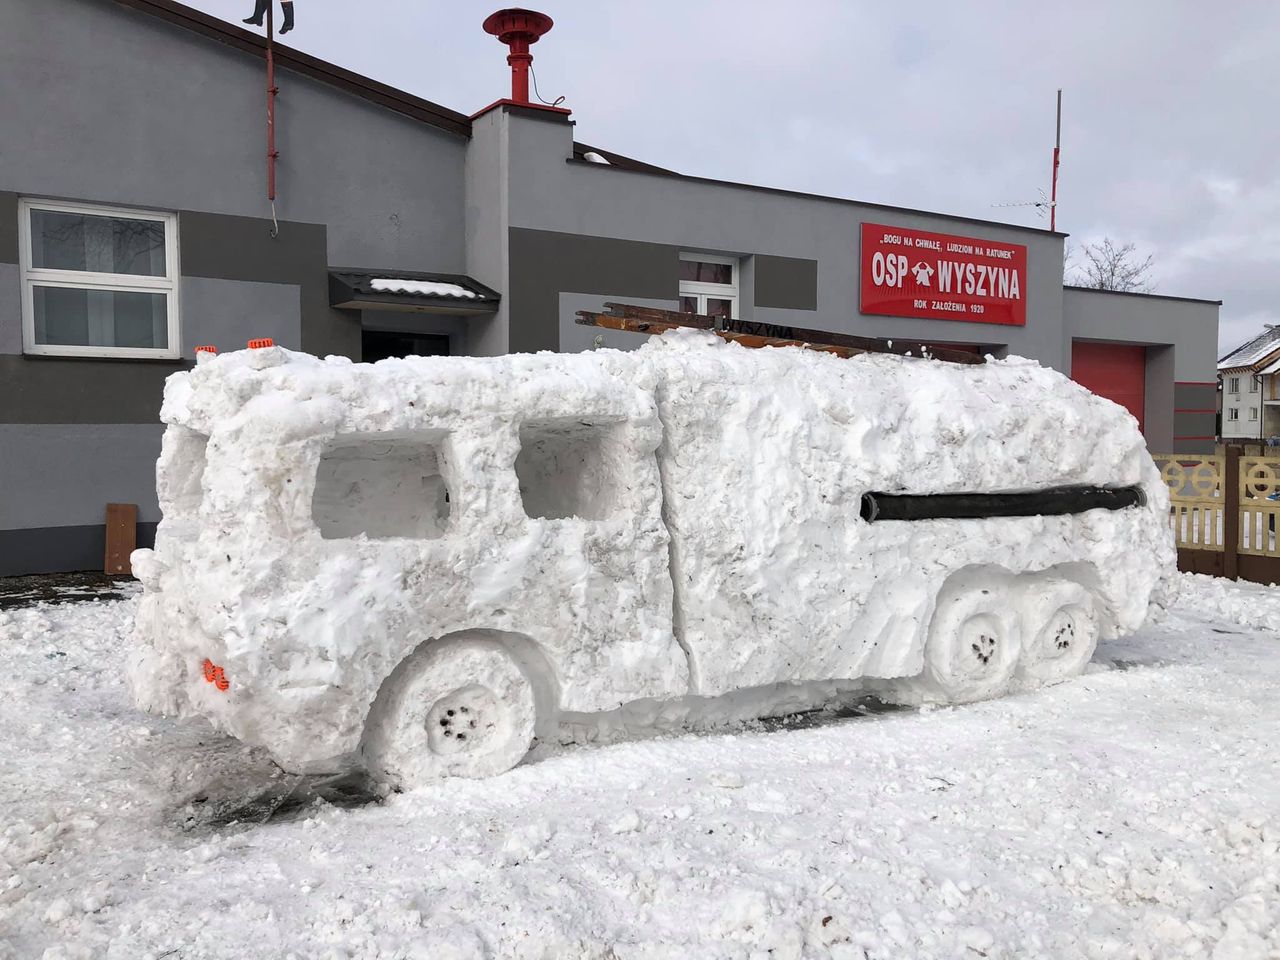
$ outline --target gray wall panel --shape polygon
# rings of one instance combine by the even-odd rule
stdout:
[[[562,292],[615,295],[625,299],[677,300],[678,294],[678,246],[512,228],[509,235],[510,275],[507,298],[512,319],[510,350],[517,353],[560,348],[559,298]]]
[[[0,263],[17,264],[19,259],[18,195],[16,192],[0,190]]]
[[[1173,438],[1176,434],[1173,373],[1176,352],[1173,346],[1149,346],[1146,350],[1146,363],[1144,387],[1144,433],[1149,449],[1156,452],[1172,451]]]
[[[1216,384],[1210,383],[1175,383],[1174,394],[1174,405],[1176,409],[1191,410],[1217,410],[1218,393]]]
[[[21,354],[23,346],[21,304],[20,268],[15,264],[0,262],[0,354]]]
[[[160,519],[155,490],[155,471],[163,430],[162,425],[50,425],[0,424],[0,491],[0,530],[104,523],[105,505],[110,502],[134,503],[139,506],[139,520],[152,522]]]
[[[757,255],[751,258],[754,271],[754,306],[761,307],[806,310],[817,310],[818,272],[818,261],[786,257]]]
[[[250,338],[271,337],[276,344],[295,350],[301,349],[300,287],[286,284],[242,282],[188,276],[183,279],[181,287],[182,311],[182,356],[191,358],[197,345],[212,344],[222,352],[244,348]]]
[[[0,98],[0,130],[22,132],[20,149],[12,141],[0,153],[0,190],[118,204],[205,210],[256,217],[268,216],[263,108],[265,66],[262,58],[219,43],[135,10],[101,0],[21,0],[0,3],[0,31],[6,55],[0,59],[0,90],[14,92]],[[334,264],[463,273],[463,167],[466,138],[436,129],[282,68],[277,72],[278,212],[280,219],[332,225],[328,248]]]
[[[105,543],[105,528],[103,524],[82,526],[67,526],[9,530],[0,529],[0,576],[78,571],[102,571],[104,563]],[[137,547],[150,549],[154,544],[156,524],[139,522],[137,526]]]
[[[1174,422],[1173,428],[1175,437],[1192,438],[1214,437],[1216,430],[1216,413],[1175,413],[1173,418]]]
[[[191,363],[183,361],[146,361],[34,358],[0,354],[0,424],[158,424],[165,379],[171,374],[190,367]]]

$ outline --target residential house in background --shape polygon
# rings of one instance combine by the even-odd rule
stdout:
[[[1221,391],[1222,416],[1219,434],[1222,441],[1261,441],[1280,435],[1280,324],[1268,324],[1262,333],[1233,350],[1219,360],[1218,369]]]

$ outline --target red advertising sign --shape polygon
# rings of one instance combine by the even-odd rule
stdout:
[[[868,314],[1026,326],[1026,246],[868,223],[861,227],[861,263],[860,310]]]

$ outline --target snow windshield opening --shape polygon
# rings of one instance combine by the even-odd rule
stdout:
[[[163,462],[168,478],[169,500],[165,512],[167,518],[180,519],[191,519],[198,515],[204,494],[203,480],[207,462],[207,448],[209,436],[184,427],[175,426],[170,428],[165,439],[165,451]]]
[[[516,471],[525,512],[530,518],[604,520],[616,512],[623,469],[615,436],[619,424],[575,418],[528,420],[520,429],[521,448],[516,463]]]
[[[348,435],[336,437],[327,444],[319,463],[311,514],[324,539],[343,539],[364,536],[375,539],[396,538],[436,539],[446,533],[450,515],[450,499],[441,453],[442,433]]]

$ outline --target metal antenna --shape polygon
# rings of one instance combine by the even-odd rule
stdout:
[[[1056,231],[1056,216],[1058,175],[1060,160],[1062,103],[1062,91],[1059,87],[1057,91],[1057,106],[1056,121],[1055,144],[1053,152],[1051,186],[1050,209],[1050,231]]]

